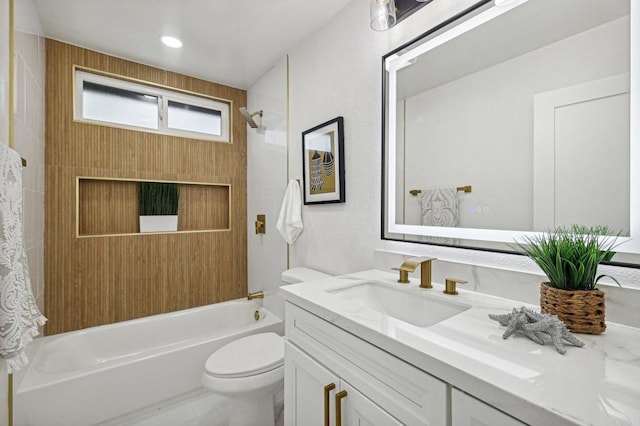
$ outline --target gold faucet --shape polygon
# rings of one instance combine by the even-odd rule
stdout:
[[[421,279],[420,288],[432,288],[431,279],[431,261],[437,258],[421,257],[407,259],[399,268],[391,268],[394,270],[398,270],[400,274],[398,283],[410,283],[408,276],[409,272],[414,272],[419,264],[421,267]]]
[[[264,299],[264,295],[263,291],[259,291],[254,293],[249,293],[247,298],[248,300],[259,299]]]

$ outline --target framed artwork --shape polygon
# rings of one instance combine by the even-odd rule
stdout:
[[[304,204],[340,203],[345,201],[344,164],[344,144],[343,117],[337,117],[303,132],[302,136]]]

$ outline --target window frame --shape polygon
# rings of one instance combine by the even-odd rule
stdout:
[[[186,91],[149,82],[119,76],[77,66],[73,66],[74,96],[73,118],[74,122],[78,122],[166,135],[225,143],[232,143],[230,128],[232,128],[230,111],[232,106],[232,101]],[[93,119],[83,118],[83,85],[84,81],[157,97],[158,101],[158,129],[149,128]],[[220,135],[216,135],[173,128],[168,128],[168,108],[169,100],[184,104],[191,105],[220,112]]]

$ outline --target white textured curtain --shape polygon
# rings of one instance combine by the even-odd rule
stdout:
[[[38,309],[32,292],[28,265],[23,238],[22,211],[22,168],[21,157],[6,145],[0,142],[0,360],[4,361],[7,372],[12,373],[29,363],[24,350],[26,344],[39,334],[38,327],[44,325],[46,319]]]

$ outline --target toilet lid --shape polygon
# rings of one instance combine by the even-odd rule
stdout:
[[[275,369],[284,363],[284,341],[282,337],[272,332],[247,336],[234,341],[215,351],[207,360],[205,364],[205,372],[215,377],[244,377],[258,374]]]

